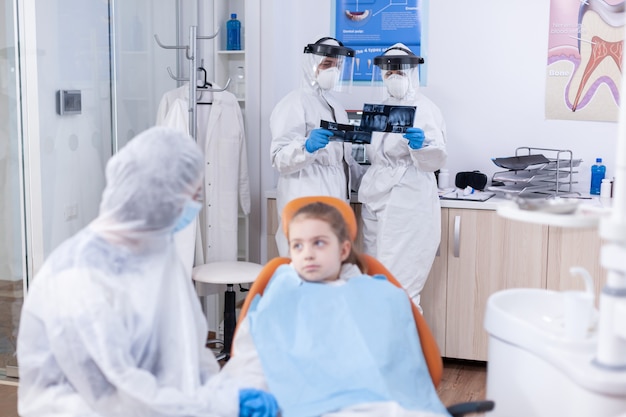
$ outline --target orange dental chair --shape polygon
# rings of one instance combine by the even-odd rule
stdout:
[[[291,201],[285,206],[282,215],[282,228],[286,235],[291,220],[299,209],[311,203],[318,202],[325,203],[339,210],[347,224],[352,243],[356,240],[358,229],[357,221],[353,210],[350,205],[343,200],[327,196],[312,196],[298,198]],[[435,389],[441,381],[443,373],[443,362],[436,342],[424,318],[416,306],[411,302],[412,311],[425,361],[426,361]],[[242,321],[248,312],[250,305],[256,294],[262,294],[275,271],[280,265],[290,263],[290,259],[285,257],[278,257],[271,260],[265,265],[252,285],[242,307],[237,323]],[[491,411],[494,407],[494,401],[485,400],[460,403],[447,407],[448,412],[454,417],[458,417],[473,413],[480,413]],[[378,260],[366,254],[358,254],[366,267],[369,275],[383,274],[396,287],[403,288],[400,284],[386,268]]]

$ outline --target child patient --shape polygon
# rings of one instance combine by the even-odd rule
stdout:
[[[233,344],[233,356],[222,370],[247,386],[268,390],[276,395],[283,417],[300,416],[449,416],[437,395],[423,357],[409,299],[406,293],[389,282],[382,275],[372,276],[365,275],[349,236],[347,225],[337,208],[316,201],[299,209],[293,217],[286,232],[292,263],[277,268],[262,296],[257,295],[243,321],[239,324]]]

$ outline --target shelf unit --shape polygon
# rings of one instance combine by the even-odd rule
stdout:
[[[214,64],[214,72],[215,80],[219,85],[224,86],[230,77],[231,81],[228,90],[235,95],[237,86],[236,79],[237,67],[243,66],[244,70],[244,79],[249,80],[245,49],[246,43],[246,22],[245,9],[243,0],[235,0],[227,2],[216,1],[214,7],[214,26],[218,32],[215,45],[216,49]],[[226,50],[226,23],[230,18],[231,13],[237,13],[237,18],[241,23],[241,50]],[[245,99],[248,95],[247,86],[246,82],[246,90],[241,98],[237,98],[244,112],[245,107]]]

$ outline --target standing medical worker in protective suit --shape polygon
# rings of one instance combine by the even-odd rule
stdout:
[[[270,127],[272,136],[271,149],[271,165],[279,171],[279,177],[277,187],[277,211],[280,225],[280,215],[286,203],[294,198],[313,195],[327,195],[348,200],[350,196],[350,170],[360,169],[351,154],[351,144],[338,141],[330,141],[331,131],[319,128],[321,120],[345,124],[349,123],[346,111],[333,95],[333,91],[338,91],[349,88],[352,79],[354,50],[344,47],[342,43],[333,38],[326,37],[304,47],[303,66],[304,83],[302,87],[289,93],[275,107],[270,118]],[[275,235],[280,256],[288,256],[287,240],[279,226]]]
[[[81,231],[54,250],[32,282],[22,310],[17,351],[20,370],[18,409],[21,417],[40,416],[151,416],[246,416],[258,411],[267,416],[276,415],[276,402],[270,394],[256,390],[237,390],[234,384],[217,375],[220,366],[205,345],[207,326],[190,278],[185,272],[173,244],[173,233],[189,224],[202,206],[196,199],[202,189],[203,153],[188,135],[172,129],[158,126],[141,133],[109,160],[106,169],[107,184],[102,197],[99,216]]]
[[[383,104],[416,106],[414,125],[404,133],[373,132],[371,144],[365,146],[371,165],[363,176],[359,190],[359,200],[363,203],[362,212],[364,239],[364,251],[381,261],[400,282],[416,305],[420,306],[420,293],[428,277],[441,238],[440,205],[434,172],[444,166],[447,159],[445,125],[440,109],[419,91],[419,78],[418,65],[424,62],[402,43],[398,43],[386,50],[383,55],[374,58],[374,80],[382,80],[384,87]]]

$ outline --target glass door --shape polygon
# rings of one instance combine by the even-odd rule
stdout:
[[[105,166],[112,153],[123,146],[136,134],[154,124],[158,105],[163,93],[178,85],[169,75],[168,68],[177,73],[177,51],[160,49],[153,38],[156,33],[167,43],[180,43],[179,28],[202,17],[196,1],[167,0],[0,0],[0,339],[0,377],[17,376],[16,341],[21,307],[29,285],[48,256],[57,246],[83,228],[97,216],[102,192],[105,185]]]
[[[19,92],[18,87],[19,72],[18,68],[14,2],[5,0],[0,8],[0,91],[0,376],[4,377],[8,374],[16,377],[17,365],[15,357],[17,329],[24,293],[25,269],[24,255],[25,229],[22,215],[23,205],[21,150],[22,146],[20,115],[18,103]]]
[[[3,0],[0,42],[7,54],[0,57],[1,103],[0,143],[2,156],[2,188],[0,271],[9,274],[7,281],[18,281],[20,299],[4,289],[5,277],[0,275],[0,352],[8,357],[0,356],[0,373],[4,364],[7,374],[17,373],[14,343],[18,328],[23,297],[48,255],[61,243],[84,227],[97,216],[101,194],[105,184],[103,169],[113,150],[111,105],[110,13],[109,2],[100,0]]]

